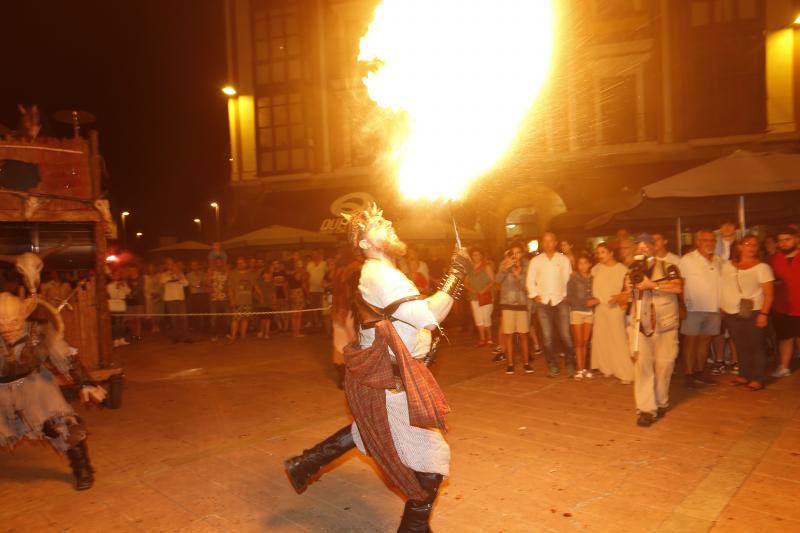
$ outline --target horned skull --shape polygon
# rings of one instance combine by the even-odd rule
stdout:
[[[41,272],[43,268],[43,260],[48,256],[57,251],[67,248],[69,244],[52,247],[37,254],[32,252],[25,252],[16,256],[0,255],[0,261],[11,263],[21,275],[24,283],[26,287],[31,294],[37,294],[41,281]]]

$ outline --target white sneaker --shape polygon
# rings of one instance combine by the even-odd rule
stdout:
[[[594,378],[594,374],[589,370],[588,369],[584,369],[582,372],[585,379],[590,379]]]
[[[584,379],[584,374],[585,370],[580,370],[576,372],[575,373],[573,377],[574,380],[579,381]]]
[[[787,368],[779,367],[772,373],[772,377],[778,378],[787,377],[791,375],[791,371]]]

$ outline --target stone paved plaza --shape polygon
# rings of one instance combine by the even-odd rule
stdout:
[[[451,404],[452,478],[444,483],[432,524],[435,532],[502,531],[748,531],[800,531],[800,381],[795,375],[754,394],[724,384],[685,392],[679,379],[673,385],[673,407],[665,418],[647,430],[635,426],[631,386],[603,377],[589,382],[545,378],[543,360],[536,360],[536,374],[507,376],[500,365],[491,363],[488,350],[469,347],[466,339],[445,349],[435,371]],[[213,531],[393,531],[399,522],[403,501],[380,479],[370,461],[351,451],[302,496],[295,495],[284,476],[281,461],[335,431],[348,421],[342,393],[335,386],[329,362],[329,343],[319,335],[299,339],[249,340],[232,345],[203,342],[179,346],[155,339],[114,352],[126,369],[126,387],[121,410],[79,409],[91,428],[90,449],[98,479],[92,491],[74,492],[67,462],[41,444],[24,443],[11,453],[0,452],[0,531],[38,532]]]

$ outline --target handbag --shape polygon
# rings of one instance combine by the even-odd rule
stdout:
[[[483,306],[487,305],[492,304],[493,300],[492,296],[492,292],[490,290],[477,293],[477,299],[479,306]]]
[[[750,318],[754,308],[754,303],[753,299],[745,298],[741,297],[739,303],[739,310],[737,316],[741,318]],[[739,270],[737,267],[736,272],[736,281],[740,296],[743,292],[739,280]]]

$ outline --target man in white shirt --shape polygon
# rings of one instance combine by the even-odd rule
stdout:
[[[721,317],[719,309],[719,292],[721,265],[722,261],[714,253],[716,241],[714,234],[708,230],[700,230],[695,235],[695,250],[683,256],[678,265],[684,280],[684,299],[688,314],[681,325],[681,332],[684,336],[683,346],[686,380],[686,386],[692,387],[696,384],[716,384],[705,372],[705,363],[711,338],[720,332]]]
[[[185,299],[185,289],[188,285],[188,281],[183,272],[180,265],[168,257],[165,261],[165,271],[160,274],[160,279],[163,289],[163,298],[166,313],[170,314],[170,320],[172,327],[172,340],[174,344],[183,341],[187,343],[191,343],[188,333],[187,309]]]
[[[558,362],[553,345],[553,330],[556,329],[565,349],[565,363],[568,376],[573,378],[575,371],[575,354],[569,326],[569,306],[566,300],[568,281],[572,272],[571,263],[566,256],[556,251],[557,238],[553,232],[545,232],[541,239],[542,253],[531,260],[527,272],[526,285],[529,299],[533,299],[536,316],[542,331],[545,355],[548,362],[548,377],[556,377],[560,372]]]
[[[655,258],[663,261],[667,264],[671,264],[675,266],[679,266],[680,257],[676,254],[669,251],[667,246],[669,242],[662,233],[652,233],[651,235],[653,240],[654,254]]]
[[[311,308],[322,308],[324,291],[324,279],[327,272],[327,264],[323,259],[322,253],[319,249],[312,252],[312,258],[306,266],[306,270],[308,277],[309,303]],[[315,311],[311,314],[315,327],[322,327],[322,316],[320,311]]]

